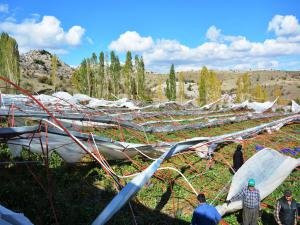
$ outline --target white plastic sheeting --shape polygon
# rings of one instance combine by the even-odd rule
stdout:
[[[28,218],[23,215],[25,214],[20,213],[16,213],[6,208],[1,205],[0,206],[0,224],[3,225],[33,225]]]
[[[147,168],[132,179],[112,200],[99,215],[93,223],[93,225],[100,225],[104,224],[132,197],[141,189],[156,171],[164,160],[190,147],[194,148],[199,148],[205,144],[209,146],[208,141],[210,144],[227,142],[231,140],[233,141],[239,138],[244,138],[251,137],[267,129],[267,128],[271,129],[275,126],[282,123],[286,123],[300,120],[300,115],[295,115],[264,124],[255,127],[240,131],[228,134],[213,137],[209,138],[194,138],[186,141],[180,142],[173,146],[166,152],[157,159]],[[273,167],[268,170],[270,174],[276,171]],[[262,169],[270,164],[262,164]]]
[[[293,100],[292,101],[291,111],[294,113],[299,113],[300,111],[300,105],[298,104]]]
[[[237,172],[233,177],[230,189],[227,198],[229,200],[240,191],[243,187],[247,186],[247,183],[250,178],[253,178],[256,182],[256,188],[260,191],[261,199],[263,199],[273,192],[289,175],[296,167],[300,165],[300,159],[295,159],[284,155],[275,150],[265,148],[254,155],[248,160],[245,163]],[[221,215],[232,212],[236,211],[242,208],[242,200],[230,203],[229,205],[225,204],[216,207],[218,211]]]
[[[151,156],[155,156],[158,152],[154,152],[154,148],[152,145],[142,144],[138,144],[123,142],[118,142],[114,143],[112,142],[96,141],[96,143],[100,153],[104,155],[106,159],[110,160],[123,159],[127,159],[127,155],[133,157],[140,153],[137,151],[140,151],[147,155]],[[48,133],[48,151],[49,155],[54,151],[62,157],[62,159],[68,163],[73,163],[80,162],[81,160],[87,153],[83,151],[81,147],[75,143],[72,139],[68,137],[55,134]],[[27,137],[23,135],[23,139],[12,139],[7,141],[8,145],[12,152],[13,156],[19,156],[23,147],[29,150],[34,153],[41,154],[46,154],[46,134],[43,132],[41,132],[41,138],[37,134],[31,141],[31,137]],[[82,141],[85,146],[89,146],[87,141]],[[89,147],[88,149],[93,149]]]
[[[272,109],[273,111],[275,110],[274,108],[278,98],[272,102],[269,102],[269,101],[261,103],[257,102],[249,102],[248,100],[244,102],[237,104],[232,104],[230,107],[231,109],[236,110],[243,109],[247,109],[255,111],[257,113],[262,113],[264,112]]]

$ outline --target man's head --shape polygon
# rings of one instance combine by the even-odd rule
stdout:
[[[236,150],[241,151],[242,150],[242,146],[243,145],[239,144],[236,149]]]
[[[291,201],[292,199],[292,194],[291,190],[288,190],[288,189],[284,191],[284,195],[287,201]]]
[[[205,203],[206,201],[205,195],[203,193],[199,193],[201,194],[198,194],[197,198],[200,203]]]
[[[250,191],[254,190],[255,184],[255,180],[253,179],[249,179],[248,182],[248,186],[249,190],[252,190]]]

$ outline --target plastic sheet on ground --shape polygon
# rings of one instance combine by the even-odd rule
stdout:
[[[221,143],[230,141],[230,139],[245,138],[253,136],[271,127],[275,126],[280,123],[287,123],[293,121],[300,121],[300,115],[295,115],[264,124],[255,127],[240,131],[228,134],[213,137],[209,138],[195,138],[185,141],[178,143],[172,147],[160,157],[153,162],[150,166],[133,178],[112,200],[99,215],[93,223],[93,225],[99,225],[104,224],[132,197],[141,189],[156,171],[164,160],[168,158],[173,156],[173,155],[189,148],[189,147],[198,148],[210,142],[210,144],[215,143]]]
[[[242,167],[237,171],[233,177],[230,189],[227,198],[229,200],[240,191],[243,187],[247,186],[247,183],[250,178],[254,179],[256,183],[256,188],[260,191],[261,199],[263,199],[273,192],[289,175],[296,167],[300,165],[300,159],[295,159],[284,155],[275,150],[265,148],[254,155],[244,163]],[[230,203],[229,205],[225,204],[216,207],[218,211],[222,216],[227,213],[234,212],[242,208],[242,200]]]
[[[298,104],[293,100],[292,101],[291,111],[294,113],[299,113],[300,111],[300,105]]]

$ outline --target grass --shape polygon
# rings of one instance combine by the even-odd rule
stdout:
[[[41,156],[23,150],[20,158],[13,159],[6,145],[2,145],[0,149],[0,161],[12,162],[7,164],[1,164],[0,183],[0,203],[13,210],[24,213],[35,224],[54,224],[55,220],[49,204],[49,199],[40,184],[53,193],[53,201],[56,215],[60,224],[90,224],[114,196],[117,192],[113,185],[111,180],[99,166],[93,162],[70,165],[65,164],[57,154],[52,154],[49,163],[49,174],[46,169]],[[163,170],[156,173],[131,202],[138,224],[189,224],[193,210],[197,204],[196,196],[177,173],[172,171]],[[231,163],[236,144],[228,144],[217,151],[223,155],[216,154],[210,166],[207,160],[201,159],[194,153],[176,156],[164,162],[161,167],[171,166],[178,168],[191,182],[197,191],[206,193],[208,203],[212,201],[232,176],[225,162]],[[291,124],[272,134],[262,134],[245,142],[243,150],[246,160],[256,152],[255,145],[269,146],[275,149],[300,147],[300,124]],[[245,129],[256,125],[274,120],[274,117],[261,120],[252,120],[234,124],[230,124],[219,127],[174,132],[162,134],[147,134],[148,142],[153,143],[159,141],[176,141],[199,136],[213,136]],[[300,170],[294,170],[286,180],[269,196],[263,202],[274,205],[276,200],[281,196],[284,189],[289,188],[293,191],[295,198],[299,201],[300,193]],[[121,133],[118,129],[98,129],[95,133],[99,135],[109,137],[116,140],[124,140],[132,142],[146,142],[145,134],[123,128]],[[111,161],[110,164],[117,174],[129,174],[139,172],[140,167],[127,161]],[[133,218],[127,205],[113,217],[109,224],[132,224]],[[275,224],[271,209],[264,209],[262,224]],[[224,216],[225,221],[233,225],[238,224],[240,212]],[[142,167],[146,167],[152,163],[137,155],[133,160]],[[215,200],[214,204],[222,204],[226,197],[227,190]],[[16,164],[12,161],[40,161],[36,164]],[[121,184],[125,185],[131,179],[124,179]]]

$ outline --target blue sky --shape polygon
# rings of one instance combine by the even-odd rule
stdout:
[[[66,62],[71,65],[78,65],[84,57],[89,57],[94,52],[115,50],[124,60],[124,53],[128,50],[143,56],[148,70],[159,71],[167,71],[172,62],[178,70],[197,69],[204,65],[216,69],[236,69],[240,70],[255,69],[282,69],[291,70],[300,69],[300,8],[299,0],[278,0],[270,1],[266,0],[236,1],[199,1],[167,0],[137,1],[133,0],[113,1],[64,1],[12,0],[8,1],[0,0],[0,31],[4,31],[15,37],[19,44],[21,52],[43,48],[57,54]]]

